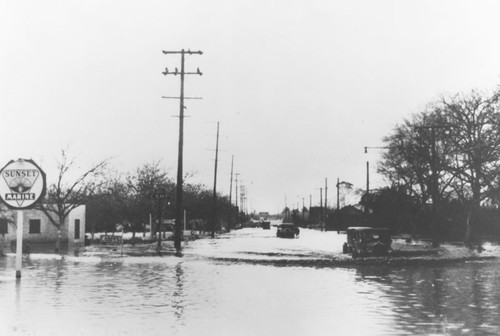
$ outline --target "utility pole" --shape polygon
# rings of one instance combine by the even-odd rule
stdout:
[[[304,197],[302,197],[302,219],[304,222],[305,216],[304,212],[305,206],[304,201]]]
[[[178,157],[177,177],[176,194],[175,226],[174,235],[174,244],[177,255],[180,255],[181,249],[182,234],[183,188],[183,139],[184,117],[184,99],[201,99],[197,98],[184,97],[184,79],[185,75],[202,75],[198,67],[197,72],[185,72],[184,64],[185,62],[185,55],[194,55],[192,54],[203,55],[202,51],[194,51],[181,49],[181,51],[163,51],[164,54],[181,54],[181,68],[180,73],[176,67],[174,72],[169,72],[168,68],[165,68],[164,75],[180,75],[180,97],[163,97],[166,98],[170,98],[179,99],[180,103],[179,126]]]
[[[283,209],[284,214],[283,215],[284,219],[283,222],[288,222],[288,206],[286,197],[286,193],[285,196],[285,209]]]
[[[232,211],[233,213],[232,204],[232,189],[233,175],[233,171],[234,155],[232,155],[231,165],[230,182],[229,204],[229,214],[228,227],[228,231],[230,231],[232,227]]]
[[[325,178],[325,201],[324,218],[324,230],[326,233],[326,224],[328,215],[327,194],[328,187],[327,178]]]
[[[215,162],[214,177],[213,198],[213,214],[211,232],[211,238],[215,238],[216,222],[216,208],[217,204],[216,199],[217,199],[216,190],[217,174],[218,154],[219,134],[219,122],[217,122],[217,132],[216,145]]]
[[[366,177],[366,194],[368,197],[369,193],[369,161],[366,161],[366,172],[367,170]]]
[[[369,203],[369,161],[366,161],[366,200],[365,209],[365,214],[368,215],[369,211],[368,205]],[[368,222],[368,219],[367,220]]]
[[[237,173],[236,172],[235,191],[235,199],[237,215],[237,221],[239,221],[239,214],[238,199],[239,195],[238,194],[238,176],[241,174]]]
[[[323,224],[322,225],[323,209],[323,188],[320,188],[320,220],[319,218],[320,222],[320,230],[322,230]]]
[[[242,212],[246,215],[248,214],[247,203],[247,189],[245,185],[241,184],[240,185],[240,205],[242,209]]]
[[[369,188],[369,162],[367,159],[366,164],[366,195],[368,198],[370,189]],[[386,149],[391,148],[386,146],[373,147],[365,146],[364,149],[364,153],[366,154],[368,153],[368,149]],[[365,207],[365,212],[368,213],[368,207]]]

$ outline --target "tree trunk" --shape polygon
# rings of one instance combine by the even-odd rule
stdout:
[[[476,243],[476,233],[477,219],[480,207],[481,200],[480,197],[480,187],[479,183],[472,183],[472,190],[473,194],[471,208],[467,220],[465,236],[464,242],[470,247],[473,247],[473,244]]]
[[[61,252],[60,251],[60,244],[62,232],[61,231],[60,226],[58,226],[57,229],[57,235],[55,251],[57,253]]]
[[[66,218],[61,214],[59,214],[59,224],[57,227],[57,236],[55,252],[58,253],[60,252],[61,239],[62,235],[62,227],[64,226],[65,220]]]
[[[476,223],[476,219],[475,221],[477,210],[475,204],[473,204],[468,214],[466,225],[466,228],[464,241],[467,246],[472,247],[475,242],[476,238],[475,236],[476,234],[475,229]]]

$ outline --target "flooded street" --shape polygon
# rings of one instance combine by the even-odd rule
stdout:
[[[0,258],[0,335],[305,335],[500,335],[500,264],[497,260],[463,263],[439,267],[423,266],[392,267],[386,266],[316,267],[314,262],[340,253],[345,236],[302,229],[299,239],[278,239],[273,229],[241,229],[215,239],[205,239],[189,242],[184,249],[185,257],[127,257],[67,256],[62,259],[57,255],[35,254],[24,262],[21,281],[15,279],[15,257]],[[303,260],[289,267],[283,260]]]

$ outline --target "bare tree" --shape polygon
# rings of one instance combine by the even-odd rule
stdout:
[[[489,96],[473,90],[470,94],[460,94],[450,97],[445,97],[430,105],[428,109],[420,114],[414,115],[411,121],[406,120],[402,125],[397,126],[393,133],[384,139],[390,149],[384,155],[378,170],[393,182],[404,187],[410,196],[418,196],[422,205],[432,200],[436,228],[439,220],[438,208],[443,200],[457,199],[467,207],[468,214],[466,224],[465,242],[472,244],[475,238],[475,229],[478,221],[477,214],[483,202],[498,199],[500,164],[500,89]]]
[[[37,205],[37,209],[41,210],[58,230],[58,235],[55,249],[58,253],[60,249],[61,232],[68,215],[76,208],[85,204],[93,196],[95,192],[103,182],[104,169],[107,165],[108,161],[104,160],[96,164],[70,182],[66,181],[71,178],[67,175],[71,172],[75,165],[75,162],[69,158],[66,150],[61,150],[61,159],[57,165],[58,172],[57,181],[48,187],[46,195],[42,201]]]
[[[452,147],[450,155],[453,159],[453,164],[448,168],[458,179],[454,189],[461,200],[469,205],[468,209],[467,226],[465,238],[466,243],[472,244],[475,239],[475,228],[477,224],[477,214],[482,202],[488,198],[496,187],[500,170],[500,132],[499,128],[500,114],[500,90],[490,95],[486,95],[473,90],[471,93],[456,95],[450,98],[442,98],[441,104],[442,112],[450,125],[452,125],[448,140]]]
[[[407,195],[417,200],[422,211],[430,200],[432,204],[432,219],[430,227],[433,235],[433,244],[437,246],[439,242],[440,205],[443,199],[449,198],[452,191],[451,185],[456,177],[448,171],[450,158],[444,154],[449,151],[450,146],[447,141],[449,131],[444,119],[436,105],[432,104],[422,113],[415,114],[411,120],[407,120],[402,124],[397,126],[392,134],[384,139],[389,149],[383,156],[383,160],[379,163],[378,171],[385,175],[398,190],[404,190]]]

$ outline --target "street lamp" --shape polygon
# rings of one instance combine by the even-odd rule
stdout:
[[[367,159],[366,164],[366,197],[370,196],[369,195],[369,172],[369,162]],[[382,147],[371,147],[365,146],[364,149],[364,153],[366,154],[368,153],[368,149],[386,149],[391,148],[386,146]],[[368,208],[369,207],[365,206],[365,213],[368,213]]]

